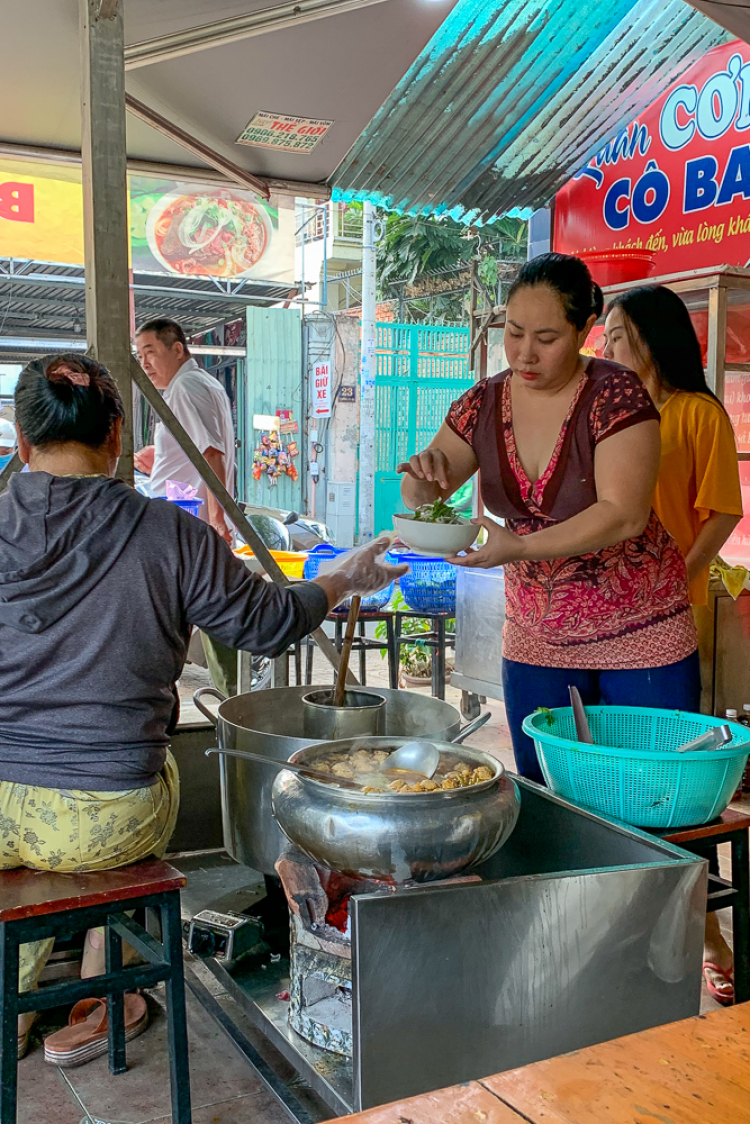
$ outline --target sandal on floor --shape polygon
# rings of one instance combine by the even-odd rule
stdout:
[[[17,1038],[17,1061],[25,1057],[28,1051],[30,1042],[30,1033],[33,1026],[39,1016],[35,1013],[33,1021],[24,1033],[18,1033]]]
[[[707,989],[714,1000],[723,1006],[729,1006],[734,1004],[734,982],[733,978],[734,968],[724,970],[716,964],[711,962],[703,962],[703,973]],[[710,980],[707,974],[707,969],[716,973],[728,984],[731,985],[731,991],[728,990],[720,991],[712,980]]]
[[[105,1000],[92,998],[79,1001],[73,1008],[69,1017],[69,1025],[46,1037],[44,1041],[45,1061],[60,1067],[70,1068],[82,1065],[108,1051],[108,1028],[107,1005]],[[130,1041],[145,1030],[149,1022],[147,1005],[144,998],[136,993],[124,993],[125,1040]]]

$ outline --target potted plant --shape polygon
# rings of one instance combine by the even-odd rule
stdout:
[[[430,618],[404,617],[401,622],[401,636],[415,636],[415,643],[402,643],[400,647],[399,660],[399,684],[408,687],[417,687],[430,686],[432,679],[432,650],[416,639],[421,634],[431,631]],[[408,606],[398,590],[388,607],[394,612],[408,610]],[[384,640],[387,634],[385,621],[379,621],[375,629],[375,637]],[[450,681],[452,666],[446,660],[446,683]],[[449,633],[455,630],[455,622],[449,619],[446,623],[446,629]],[[387,652],[381,649],[381,658],[386,658]]]

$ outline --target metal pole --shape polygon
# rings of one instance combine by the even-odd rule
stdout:
[[[374,476],[375,454],[375,401],[376,265],[375,220],[373,204],[367,201],[363,203],[362,285],[360,396],[359,471],[359,543],[367,542],[374,537]]]
[[[244,15],[215,20],[211,23],[164,35],[157,38],[129,45],[126,52],[127,66],[129,70],[260,35],[274,32],[330,16],[341,15],[384,2],[384,0],[286,0]]]
[[[140,366],[135,357],[131,357],[131,373],[133,381],[196,469],[229,518],[236,526],[266,572],[275,583],[285,586],[290,584],[266,546],[248,520],[245,514],[230,495],[213,470]],[[312,633],[319,648],[335,669],[339,668],[340,656],[321,627]],[[349,670],[347,682],[358,686],[358,681]]]
[[[237,684],[238,694],[246,694],[252,691],[252,666],[253,658],[251,653],[242,651],[238,651],[237,655],[238,659],[237,680]]]
[[[8,484],[12,475],[17,472],[20,472],[22,468],[22,463],[18,453],[14,453],[10,461],[0,473],[0,494],[4,491]]]
[[[245,188],[256,192],[266,199],[270,198],[270,189],[264,181],[248,172],[207,145],[195,138],[165,117],[130,95],[125,95],[125,101],[128,112],[183,147]]]
[[[133,421],[130,374],[130,343],[129,238],[127,214],[126,128],[124,74],[124,39],[122,10],[96,0],[79,0],[81,56],[82,167],[84,223],[85,289],[87,336],[92,356],[109,369],[119,388],[125,411],[122,439],[123,448],[118,467],[118,477],[133,484]]]
[[[234,186],[236,179],[213,168],[190,166],[131,158],[127,160],[128,170],[136,174],[155,175],[161,178],[184,180],[212,185]],[[61,149],[35,145],[26,145],[0,141],[0,156],[76,166],[81,160],[81,153],[71,149]],[[273,193],[325,200],[330,198],[332,189],[326,184],[313,181],[301,181],[275,177],[260,176],[255,178]]]
[[[727,290],[720,280],[718,286],[709,290],[708,309],[707,368],[707,381],[709,386],[719,399],[723,402],[725,385],[727,297]]]
[[[324,223],[323,242],[324,249],[323,262],[323,270],[322,291],[320,304],[321,310],[325,312],[327,308],[328,298],[328,274],[327,270],[328,250],[329,222],[329,203],[323,204]]]

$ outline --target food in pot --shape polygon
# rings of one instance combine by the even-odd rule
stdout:
[[[425,523],[460,525],[465,522],[456,512],[453,507],[439,499],[431,503],[421,505],[414,512],[413,521]]]
[[[339,777],[348,780],[361,780],[364,793],[395,792],[401,794],[414,794],[447,791],[470,787],[492,780],[495,774],[489,766],[461,760],[459,756],[443,753],[437,770],[432,778],[420,778],[419,774],[396,769],[388,770],[386,774],[378,772],[388,756],[386,750],[359,749],[328,753],[309,762],[319,771],[331,773],[332,778]]]

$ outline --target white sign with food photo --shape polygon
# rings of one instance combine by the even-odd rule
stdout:
[[[289,280],[293,273],[294,244],[293,215],[270,203],[263,202],[250,192],[204,185],[168,183],[142,177],[130,177],[131,241],[134,268],[186,276],[199,276],[229,279]]]

